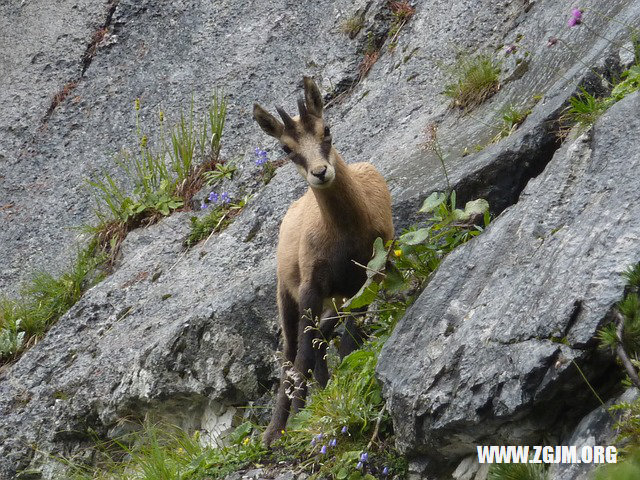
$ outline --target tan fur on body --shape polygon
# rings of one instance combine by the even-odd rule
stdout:
[[[325,358],[326,342],[313,349],[314,338],[328,338],[336,324],[336,320],[324,320],[318,329],[312,319],[321,318],[324,309],[355,294],[365,281],[366,272],[354,262],[365,265],[372,256],[374,238],[381,237],[385,242],[393,237],[390,196],[385,180],[370,163],[346,164],[331,143],[331,137],[322,117],[323,102],[319,90],[310,78],[304,77],[305,100],[298,100],[300,115],[292,119],[281,109],[277,109],[284,123],[277,120],[258,105],[254,105],[254,117],[264,131],[279,140],[310,187],[302,197],[291,205],[281,224],[277,253],[278,303],[283,330],[285,363],[272,420],[263,438],[267,445],[279,437],[286,424],[290,409],[296,411],[303,407],[306,395],[306,378],[311,370],[320,385],[324,387],[329,379]],[[339,354],[344,356],[357,347],[362,335],[351,317],[346,323]]]

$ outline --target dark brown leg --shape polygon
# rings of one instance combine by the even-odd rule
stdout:
[[[281,379],[277,395],[276,402],[270,423],[263,435],[263,443],[268,446],[275,440],[280,437],[286,425],[291,404],[291,398],[288,394],[288,391],[292,391],[294,386],[290,376],[290,372],[293,368],[297,351],[299,307],[293,298],[280,285],[278,288],[278,304],[283,331],[284,343],[284,351],[285,363],[282,368]]]
[[[309,285],[301,289],[300,302],[300,320],[298,330],[298,349],[294,364],[295,371],[297,375],[294,386],[294,394],[292,402],[292,411],[296,412],[304,407],[307,391],[307,384],[306,379],[310,376],[310,372],[314,369],[316,357],[313,346],[313,340],[318,337],[318,331],[315,323],[315,319],[320,317],[322,313],[323,296],[319,288]]]

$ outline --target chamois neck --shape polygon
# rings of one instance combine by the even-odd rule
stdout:
[[[335,159],[335,178],[331,186],[325,189],[311,189],[317,201],[323,219],[329,228],[335,227],[341,230],[357,227],[368,221],[364,207],[365,200],[358,184],[353,180],[349,167],[334,148],[331,153]]]

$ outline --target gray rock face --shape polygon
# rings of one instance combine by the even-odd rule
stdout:
[[[254,176],[253,147],[273,147],[253,124],[250,111],[254,100],[267,107],[280,104],[293,113],[303,74],[313,75],[331,101],[327,114],[337,146],[347,161],[371,161],[384,173],[392,190],[397,230],[413,222],[418,205],[430,192],[446,187],[439,161],[422,148],[424,126],[437,121],[449,173],[461,201],[481,195],[489,199],[496,214],[516,202],[529,179],[543,170],[560,143],[550,133],[567,100],[583,80],[598,84],[587,64],[608,75],[620,64],[619,48],[584,29],[566,30],[566,6],[554,1],[416,2],[416,14],[397,36],[394,50],[385,37],[391,20],[386,1],[252,2],[248,0],[205,2],[123,0],[100,5],[71,1],[0,2],[0,72],[2,76],[0,139],[0,290],[11,295],[36,267],[52,271],[64,267],[74,248],[75,226],[92,220],[90,195],[83,182],[104,168],[114,171],[113,154],[135,143],[134,98],[141,98],[143,128],[153,135],[156,111],[162,109],[172,123],[194,94],[195,110],[202,111],[213,87],[225,87],[230,103],[222,156],[239,159],[242,184]],[[0,373],[0,478],[12,478],[18,469],[43,464],[43,478],[53,478],[61,467],[47,455],[78,455],[91,462],[91,429],[102,436],[118,436],[122,419],[154,412],[186,427],[213,430],[225,425],[233,408],[263,397],[278,378],[274,251],[279,221],[290,202],[305,190],[292,165],[283,167],[226,232],[184,254],[180,245],[189,228],[188,212],[128,235],[116,272],[86,294],[31,351]],[[483,237],[449,260],[431,285],[441,300],[428,306],[435,316],[425,326],[414,320],[431,294],[425,294],[400,327],[381,364],[383,379],[395,353],[418,338],[431,357],[415,371],[407,366],[392,375],[405,386],[387,385],[395,416],[404,415],[411,425],[397,421],[407,452],[444,451],[448,460],[457,457],[446,446],[457,443],[462,455],[475,437],[504,438],[509,427],[515,440],[531,438],[548,425],[552,413],[533,419],[529,409],[572,404],[584,389],[564,359],[597,365],[598,359],[589,359],[591,333],[620,294],[623,254],[592,269],[605,244],[610,254],[635,247],[631,234],[608,231],[615,218],[624,227],[636,204],[607,213],[593,232],[577,232],[573,219],[594,209],[626,184],[617,180],[604,188],[605,176],[622,159],[599,156],[594,167],[589,149],[599,153],[607,142],[617,142],[629,166],[634,159],[614,134],[622,114],[611,112],[595,131],[593,139],[560,150],[574,169],[557,159],[556,176],[564,179],[572,206],[563,210],[562,183],[547,172],[532,185],[545,193],[525,194],[529,222],[519,223],[510,209]],[[454,64],[457,44],[470,51],[490,51],[521,38],[517,57],[528,71],[498,52],[504,67],[502,89],[488,102],[467,115],[450,109],[442,92],[450,77],[441,66]],[[626,40],[625,26],[640,18],[640,1],[608,1],[603,16],[589,16],[590,27],[611,40]],[[463,157],[460,153],[494,137],[505,104],[529,105],[533,94],[544,95],[520,129],[501,143]],[[370,31],[382,54],[366,78],[354,85]],[[548,294],[543,283],[559,277],[535,263],[553,256],[567,268],[565,282]],[[356,12],[365,12],[364,28],[353,40],[339,31],[343,21]],[[560,32],[571,48],[546,48],[547,38]],[[511,274],[516,265],[521,275],[537,267],[528,284],[515,283]],[[507,351],[514,372],[505,375],[495,357]],[[78,83],[52,111],[53,97],[72,81]],[[472,278],[494,295],[490,303],[466,281]],[[501,323],[483,325],[475,320],[501,310]],[[446,335],[461,342],[456,350],[442,351]],[[458,392],[455,376],[476,383]],[[566,336],[570,346],[540,339]],[[521,257],[514,258],[516,237],[522,236]],[[501,330],[513,340],[510,345],[492,332]],[[484,371],[497,374],[494,380],[473,376]],[[473,261],[459,260],[482,246]],[[458,322],[475,308],[473,321]],[[579,265],[565,263],[583,254]],[[39,454],[23,447],[37,443]],[[573,240],[588,233],[588,243]]]
[[[640,97],[637,93],[612,107],[597,123],[592,131],[565,143],[541,175],[528,183],[517,204],[504,212],[481,236],[452,253],[443,263],[434,278],[397,327],[381,353],[378,369],[398,436],[398,446],[411,455],[424,455],[444,464],[475,450],[476,445],[539,444],[544,435],[572,426],[595,403],[574,362],[584,370],[597,391],[606,392],[610,387],[615,367],[597,352],[594,336],[622,295],[625,282],[620,273],[640,259],[640,205],[637,187],[640,177],[640,155],[637,143],[640,133]]]
[[[604,406],[600,406],[591,412],[582,419],[573,432],[561,441],[561,445],[576,446],[579,452],[582,447],[615,445],[617,433],[615,429],[615,423],[619,420],[619,416],[611,413],[608,409],[613,405],[621,403],[631,403],[637,399],[638,395],[637,389],[631,388],[618,397],[609,401]],[[549,470],[549,480],[591,480],[597,465],[590,463],[569,463],[567,464],[553,464]]]

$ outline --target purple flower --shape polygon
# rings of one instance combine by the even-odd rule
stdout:
[[[208,197],[209,202],[213,203],[217,203],[219,198],[219,195],[215,192],[211,191]]]
[[[221,202],[224,204],[229,203],[231,200],[227,192],[223,192],[220,197]]]
[[[337,446],[337,439],[333,438],[329,443],[329,446],[333,448]]]
[[[580,24],[582,19],[582,11],[576,8],[573,8],[571,12],[571,16],[568,21],[568,25],[569,27],[573,27]]]
[[[368,453],[364,452],[365,453],[362,453],[360,457],[360,461],[363,463],[366,463],[368,460]]]
[[[363,468],[363,464],[362,462],[358,462],[358,465],[357,463],[356,469],[360,470],[361,469]]]
[[[205,208],[208,208],[208,204],[204,202],[202,202],[201,207],[200,206],[201,210],[207,209]]]
[[[321,433],[320,433],[316,435],[316,439],[319,440],[321,440],[323,438],[323,434]]]
[[[311,441],[311,446],[315,446],[317,442],[316,438],[314,437]]]
[[[389,468],[386,466],[385,466],[382,471],[382,475],[385,476],[387,476],[389,473]]]
[[[327,454],[327,446],[325,445],[323,445],[320,451],[321,454],[323,455]]]
[[[347,426],[343,426],[341,430],[341,433],[344,434],[348,434],[348,430]]]
[[[511,54],[515,53],[517,49],[516,45],[512,44],[510,45],[505,46],[505,54]]]
[[[259,149],[261,148],[256,148],[255,151],[257,158],[255,162],[257,166],[261,166],[268,162],[268,155],[266,151]]]

